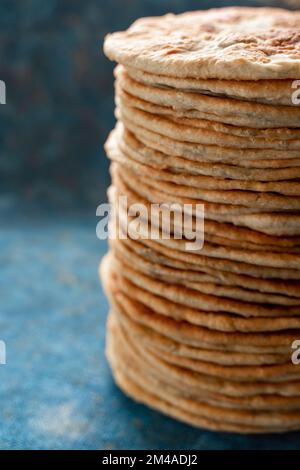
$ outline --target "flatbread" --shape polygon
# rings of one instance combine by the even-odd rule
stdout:
[[[195,264],[195,269],[201,270],[207,267],[236,274],[241,274],[259,278],[260,279],[275,279],[300,281],[299,270],[279,268],[275,268],[264,266],[260,266],[253,264],[226,259],[212,257],[186,250],[184,244],[180,245],[181,240],[168,240],[162,239],[152,240],[144,238],[140,240],[143,245],[168,257],[191,264]]]
[[[148,307],[132,299],[118,289],[117,279],[114,275],[110,268],[108,257],[105,262],[108,266],[102,268],[105,273],[102,277],[103,282],[113,310],[125,314],[135,321],[171,339],[190,346],[225,351],[230,351],[252,353],[280,353],[287,354],[293,341],[297,338],[298,331],[294,330],[268,333],[244,333],[236,332],[232,333],[213,330],[194,325],[184,321],[177,321],[169,317],[158,314]]]
[[[139,375],[143,375],[143,369],[151,378],[158,378],[164,382],[167,390],[171,387],[184,397],[190,397],[211,404],[227,408],[237,409],[277,410],[299,409],[299,402],[300,398],[297,396],[284,397],[277,395],[259,395],[248,397],[231,397],[220,392],[207,392],[203,393],[199,392],[193,395],[193,390],[189,390],[179,380],[172,380],[172,385],[167,383],[166,376],[160,372],[160,370],[145,367],[145,363],[136,352],[134,345],[136,338],[127,328],[123,328],[123,322],[119,322],[114,313],[110,313],[108,324],[109,335],[113,335],[119,339],[118,344],[122,345],[122,358],[124,358],[129,370],[138,370]],[[149,345],[146,342],[146,347]]]
[[[300,167],[282,168],[281,169],[273,168],[268,169],[248,168],[238,166],[212,162],[202,162],[192,161],[184,158],[171,156],[150,148],[141,143],[131,132],[124,132],[118,127],[116,134],[121,151],[128,155],[133,159],[141,163],[152,167],[155,169],[185,174],[200,175],[243,180],[258,181],[276,181],[293,180],[300,177]]]
[[[299,151],[284,151],[268,149],[253,149],[221,148],[215,145],[207,146],[188,142],[184,142],[161,135],[157,141],[157,134],[145,128],[138,126],[133,126],[128,121],[126,130],[134,134],[136,138],[146,146],[163,152],[168,155],[183,157],[190,160],[197,161],[210,161],[235,164],[236,165],[248,167],[253,165],[258,168],[281,168],[299,165]],[[118,123],[118,127],[122,127],[122,123]]]
[[[104,52],[109,58],[127,66],[134,67],[150,73],[179,77],[212,78],[231,80],[290,79],[300,77],[299,50],[299,13],[280,9],[266,8],[231,7],[186,13],[178,15],[168,14],[161,17],[142,18],[133,23],[127,31],[114,33],[107,36],[104,45]]]
[[[300,253],[299,237],[278,237],[267,235],[245,228],[235,226],[231,224],[224,224],[210,220],[205,217],[204,230],[204,236],[206,241],[217,245],[235,247],[240,249],[244,249],[256,251],[263,251],[291,253]],[[151,215],[151,205],[149,201],[128,188],[118,176],[117,172],[113,172],[113,178],[115,186],[111,186],[108,190],[108,197],[111,203],[118,202],[118,198],[122,196],[126,196],[128,207],[138,203],[143,205],[151,216],[151,225],[159,228],[160,224],[160,219],[159,215],[152,211]],[[175,230],[182,230],[182,222],[177,220],[171,213],[170,222],[170,233],[174,234]],[[196,227],[196,222],[192,217],[192,228],[195,233]]]
[[[118,107],[127,107],[145,111],[151,114],[155,114],[165,116],[174,123],[185,125],[202,129],[211,129],[219,133],[241,137],[278,140],[288,140],[299,139],[300,135],[300,129],[287,127],[283,128],[268,128],[264,129],[242,126],[231,125],[216,121],[203,119],[198,119],[186,116],[185,117],[183,112],[167,106],[162,106],[143,100],[124,91],[118,81],[115,82],[116,95],[115,100]]]
[[[287,381],[283,383],[277,382],[250,381],[248,382],[229,380],[208,375],[177,366],[167,362],[158,356],[148,352],[150,350],[140,346],[139,343],[134,342],[136,338],[135,336],[123,329],[123,322],[120,318],[119,314],[114,311],[113,314],[116,319],[118,324],[122,325],[122,330],[126,331],[128,340],[126,342],[130,347],[136,351],[135,356],[140,358],[144,363],[148,370],[150,375],[164,377],[174,389],[178,388],[182,390],[185,388],[185,395],[197,397],[203,396],[204,392],[209,396],[216,393],[221,393],[225,398],[229,397],[228,406],[231,401],[245,400],[248,399],[250,403],[256,400],[258,396],[263,397],[264,402],[272,402],[274,396],[280,398],[286,398],[285,403],[292,397],[292,400],[299,396],[299,380]],[[179,384],[181,378],[181,388]]]
[[[241,425],[223,424],[216,420],[211,419],[207,419],[197,416],[190,412],[181,410],[174,403],[170,403],[170,397],[168,397],[168,401],[163,400],[155,394],[148,392],[145,388],[138,385],[128,377],[128,374],[117,365],[116,356],[109,342],[107,349],[107,356],[117,385],[130,397],[141,403],[148,405],[150,407],[160,411],[165,414],[196,427],[202,427],[216,431],[226,431],[242,433],[254,433],[265,432],[264,430],[258,427],[249,427]],[[281,428],[278,432],[282,432]]]
[[[287,364],[290,360],[290,356],[284,354],[260,353],[258,354],[252,353],[217,351],[206,349],[192,347],[175,341],[162,335],[155,331],[133,321],[128,317],[114,314],[123,329],[129,333],[135,343],[140,342],[146,346],[150,345],[155,348],[158,353],[160,351],[170,353],[179,357],[204,361],[225,366],[252,365],[256,366],[266,365]]]
[[[135,80],[149,86],[178,89],[183,92],[194,92],[216,96],[226,97],[234,99],[243,100],[275,105],[285,105],[289,106],[293,105],[291,94],[293,80],[260,80],[256,81],[250,80],[246,81],[230,80],[191,78],[183,78],[149,73],[139,69],[126,66],[126,70],[130,77]]]
[[[126,265],[131,266],[134,264],[134,269],[147,276],[170,284],[182,285],[191,289],[207,294],[212,294],[218,297],[230,298],[242,301],[264,304],[279,305],[285,306],[300,305],[300,297],[289,297],[284,295],[268,293],[263,293],[249,289],[242,288],[238,286],[230,286],[227,284],[224,285],[220,280],[213,276],[205,273],[197,281],[189,279],[189,275],[185,277],[185,271],[181,274],[177,270],[173,270],[169,267],[165,266],[145,260],[127,247],[121,240],[111,240],[110,244],[117,259]],[[266,328],[274,329],[274,323]]]
[[[154,374],[148,374],[145,365],[139,361],[137,353],[133,348],[129,347],[127,340],[117,325],[112,325],[113,334],[109,335],[108,347],[107,348],[108,357],[115,372],[121,370],[132,379],[138,383],[141,388],[163,397],[167,400],[174,401],[179,409],[195,412],[196,416],[205,417],[211,419],[215,416],[222,416],[222,422],[227,423],[230,428],[231,423],[243,426],[252,426],[256,423],[265,426],[274,426],[278,425],[295,426],[298,421],[299,410],[297,413],[297,406],[291,413],[287,410],[282,411],[276,410],[257,410],[252,413],[251,408],[247,410],[233,408],[227,405],[224,397],[225,406],[222,406],[222,402],[217,404],[210,403],[203,396],[199,396],[196,400],[190,399],[189,395],[183,395],[175,388],[170,387],[165,379],[160,379]]]
[[[286,252],[295,252],[292,250],[297,250],[300,245],[300,237],[288,237],[267,235],[253,230],[242,227],[237,227],[231,224],[221,223],[208,219],[212,204],[205,204],[205,234],[211,236],[220,236],[224,239],[235,241],[243,248],[243,242],[256,247],[260,246],[266,250],[270,247],[270,251],[278,249],[280,252],[282,247]],[[133,183],[130,188],[124,181],[120,175],[118,166],[113,166],[111,169],[112,177],[115,185],[108,189],[108,194],[112,200],[116,197],[121,195],[125,195],[128,201],[128,205],[139,202],[145,205],[148,210],[151,210],[151,202],[144,196],[144,192],[142,191],[143,195],[137,194],[136,190],[132,189]],[[233,208],[227,205],[225,210],[229,207],[232,211],[232,213],[235,213]],[[156,222],[155,214],[152,214]]]
[[[145,199],[152,203],[168,203],[189,204],[191,215],[195,216],[196,210],[196,204],[204,205],[205,214],[205,218],[211,220],[219,222],[226,222],[226,218],[231,223],[231,216],[257,213],[255,214],[264,213],[266,198],[260,203],[260,197],[256,208],[254,205],[256,199],[246,192],[241,194],[242,203],[238,205],[235,192],[223,191],[223,192],[199,190],[193,188],[191,191],[182,185],[164,182],[148,178],[146,178],[146,173],[139,175],[139,185],[136,184],[138,172],[131,171],[130,167],[119,160],[115,160],[110,168],[110,172],[117,187],[121,188],[120,181],[131,191],[135,191],[141,200]],[[281,207],[271,207],[275,210],[284,209],[283,204],[280,206],[284,199],[276,199],[275,203]],[[267,199],[270,204],[274,205],[274,199]],[[188,191],[188,195],[184,194]]]
[[[252,193],[235,194],[235,192],[225,191],[222,192],[193,189],[189,192],[188,188],[177,184],[162,182],[148,178],[131,172],[123,165],[120,165],[120,172],[118,169],[118,175],[122,174],[122,178],[131,189],[135,189],[143,198],[148,198],[149,202],[158,204],[165,203],[177,203],[181,205],[189,204],[194,215],[196,208],[196,204],[204,205],[205,214],[205,218],[216,222],[233,224],[237,226],[246,227],[254,231],[262,232],[267,235],[275,236],[298,237],[300,234],[300,220],[298,212],[294,207],[295,212],[279,212],[269,213],[270,210],[284,210],[284,200],[288,198],[283,198],[272,195],[268,198],[266,194],[257,196],[257,207],[255,207],[255,198]],[[249,207],[234,205],[238,196],[245,203],[254,205]],[[289,197],[289,201],[297,206],[298,202],[295,198],[292,202]],[[139,177],[139,186],[136,185],[136,178]],[[191,197],[184,196],[187,191]],[[210,199],[217,200],[217,202],[210,202]],[[112,167],[112,174],[116,168]],[[265,207],[267,203],[270,207]]]
[[[112,185],[107,194],[114,210],[110,225],[110,253],[101,261],[100,275],[113,312],[109,316],[107,336],[107,355],[116,382],[128,395],[141,402],[192,425],[209,429],[245,433],[282,432],[300,429],[300,370],[291,360],[293,342],[299,339],[300,323],[300,109],[292,99],[300,74],[300,13],[274,8],[232,7],[138,20],[126,32],[109,34],[103,48],[108,57],[120,63],[116,69],[116,116],[119,122],[105,145],[111,164]],[[135,226],[119,196],[125,196],[128,204],[143,204],[148,212],[152,204],[178,204],[190,218],[189,232],[179,239],[176,235],[181,223],[176,212],[171,215],[168,237],[160,213],[151,220],[158,236],[149,239],[149,221],[143,210]],[[191,231],[195,231],[197,210],[204,211],[204,245],[191,251]],[[119,233],[113,231],[113,221]]]
[[[150,112],[126,105],[127,104],[120,102],[116,112],[117,117],[121,119],[125,125],[129,122],[140,126],[157,133],[159,135],[164,135],[172,139],[204,145],[216,145],[227,148],[250,149],[263,149],[282,150],[286,151],[293,150],[299,151],[300,147],[300,139],[271,139],[267,137],[248,137],[232,134],[228,132],[221,132],[221,130],[215,130],[213,125],[207,128],[190,124],[189,119],[181,119],[177,122],[173,120],[168,116],[163,116],[156,113]],[[197,123],[197,119],[191,124]]]
[[[145,362],[150,374],[152,370],[157,375],[164,374],[168,379],[169,384],[175,385],[180,381],[187,391],[194,395],[201,395],[205,392],[210,393],[221,393],[227,397],[233,397],[237,398],[246,397],[250,400],[258,395],[261,395],[267,398],[276,395],[280,397],[300,397],[299,390],[300,382],[296,380],[284,383],[255,381],[245,382],[233,381],[211,376],[197,372],[168,363],[157,356],[146,353],[144,349],[140,347],[138,356]],[[113,310],[113,314],[119,324],[123,326],[124,313]],[[138,343],[133,341],[137,338],[129,332],[128,337],[132,338],[129,343],[136,349]]]
[[[282,128],[287,127],[296,128],[300,127],[300,111],[298,106],[276,106],[270,105],[205,95],[191,92],[187,93],[176,90],[146,86],[139,82],[135,81],[127,75],[124,69],[118,69],[118,82],[124,91],[145,101],[161,106],[171,107],[177,110],[185,111],[190,110],[186,117],[212,120],[221,122],[227,124],[257,128],[261,129],[270,128]]]
[[[206,257],[210,257],[219,259],[236,261],[240,263],[244,263],[253,264],[259,267],[274,268],[278,268],[278,276],[281,270],[283,274],[285,269],[291,269],[291,273],[297,276],[297,270],[300,278],[300,256],[296,254],[265,252],[260,251],[256,252],[252,250],[242,250],[231,247],[211,244],[205,240],[203,247],[193,250],[192,254]],[[164,238],[161,230],[159,236],[156,241],[170,249],[173,248],[179,251],[187,252],[186,243],[187,239],[177,239],[171,236],[171,234],[165,234],[171,237]],[[134,234],[137,239],[147,240],[149,238],[148,229],[148,222],[140,218],[138,229],[133,226],[130,227],[132,231],[127,235],[129,236]],[[126,235],[126,221],[131,218],[120,207],[118,217],[119,225]]]
[[[281,382],[283,387],[286,385],[280,374],[285,374],[289,369],[292,374],[298,375],[299,380],[299,372],[295,366],[291,363],[269,366],[229,366],[219,365],[199,360],[177,357],[175,365],[184,369],[194,371],[207,377],[220,379],[222,380],[227,379],[232,382],[238,382],[245,386],[250,383],[250,387],[254,383],[265,382],[269,381],[275,384]],[[136,337],[124,324],[122,320],[119,321],[118,315],[114,315],[114,321],[118,324],[119,332],[124,337],[120,340],[126,342],[126,347],[137,352],[136,356],[143,362],[143,357],[150,355],[152,361],[161,360],[165,363],[172,365],[174,364],[174,356],[169,352],[157,351],[150,341],[146,341],[146,343],[136,342]],[[273,397],[261,396],[265,400],[265,404],[271,404]],[[185,395],[190,395],[189,390],[185,390]],[[300,409],[300,404],[298,401],[298,406]],[[148,373],[151,375],[151,369]],[[278,401],[284,402],[283,399]]]
[[[113,255],[112,260],[112,267],[118,279],[118,286],[121,292],[147,306],[151,305],[152,309],[162,315],[214,330],[228,332],[269,332],[300,328],[299,316],[290,317],[282,311],[281,316],[275,316],[273,306],[273,314],[268,312],[268,306],[262,307],[255,303],[245,302],[204,294],[187,287],[155,280],[139,273],[135,270],[129,270],[127,264],[121,263]],[[253,312],[253,316],[248,314]]]
[[[275,199],[275,196],[290,196],[291,199],[284,197],[282,201],[286,199],[286,206],[291,201],[295,201],[293,207],[297,210],[300,204],[300,181],[276,182],[265,182],[234,180],[225,179],[199,175],[190,175],[179,173],[173,173],[162,170],[155,169],[150,166],[137,162],[122,152],[118,144],[115,134],[111,133],[109,138],[105,145],[108,157],[113,160],[129,168],[136,173],[151,175],[151,179],[168,182],[187,187],[186,196],[190,197],[187,189],[191,188],[190,193],[194,188],[194,191],[203,189],[214,191],[242,191],[241,196],[247,191],[256,193],[257,192],[262,193],[262,198],[266,192],[266,198],[270,192],[269,197]],[[256,197],[257,201],[260,198]]]
[[[300,281],[293,281],[274,279],[256,278],[252,276],[232,273],[211,266],[205,265],[200,266],[196,264],[190,263],[182,257],[179,259],[174,256],[168,256],[166,249],[164,252],[155,250],[157,247],[153,245],[150,247],[139,241],[128,238],[117,241],[145,260],[167,268],[171,271],[175,279],[185,279],[191,282],[201,282],[214,279],[222,285],[243,287],[245,289],[274,294],[276,293],[293,297],[299,297],[300,285]]]

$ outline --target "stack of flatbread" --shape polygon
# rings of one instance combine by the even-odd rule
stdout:
[[[107,354],[116,382],[131,397],[180,420],[203,428],[244,433],[279,432],[300,429],[300,366],[291,358],[300,336],[300,109],[296,78],[300,78],[300,13],[277,9],[233,7],[137,20],[127,31],[109,35],[105,42],[105,55],[118,63],[115,74],[117,124],[106,142],[107,155],[111,160],[112,185],[109,191],[109,200],[115,205],[118,224],[126,235],[110,240],[111,250],[101,265],[102,279],[111,304],[108,326]],[[128,213],[119,200],[126,196],[129,205],[139,203],[150,209],[152,204],[177,203],[182,207],[204,204],[205,214],[204,246],[197,250],[186,250],[186,239],[147,236],[149,221],[141,217],[138,227],[128,235]],[[159,216],[155,221],[162,236],[163,230]],[[173,234],[177,222],[174,216],[172,223]]]

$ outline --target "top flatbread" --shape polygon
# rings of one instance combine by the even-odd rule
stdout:
[[[242,80],[277,79],[298,79],[300,75],[300,13],[276,8],[255,8],[232,7],[191,12],[178,15],[170,14],[160,17],[139,18],[127,31],[114,33],[106,37],[104,51],[109,58],[127,66],[134,67],[150,73],[179,77],[212,78]]]

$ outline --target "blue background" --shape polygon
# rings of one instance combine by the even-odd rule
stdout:
[[[108,165],[102,149],[105,137],[114,124],[112,64],[103,56],[101,49],[104,36],[107,32],[126,28],[137,17],[235,3],[227,1],[151,0],[137,1],[113,0],[105,2],[100,0],[0,0],[0,79],[7,83],[7,105],[0,105],[0,337],[7,344],[7,365],[0,365],[0,449],[7,449],[295,449],[299,448],[299,434],[279,436],[242,436],[205,432],[178,423],[127,399],[114,385],[104,355],[104,334],[108,306],[98,280],[97,270],[99,261],[107,249],[106,242],[97,241],[95,208],[105,200],[109,182]],[[267,3],[253,1],[246,4]]]

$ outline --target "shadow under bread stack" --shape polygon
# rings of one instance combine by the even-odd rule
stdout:
[[[106,152],[111,161],[112,186],[109,190],[109,199],[115,206],[116,218],[124,236],[110,239],[110,251],[101,265],[102,280],[111,304],[107,336],[107,355],[117,384],[131,397],[179,420],[208,429],[246,433],[279,432],[300,429],[300,367],[292,359],[296,339],[300,341],[300,108],[298,104],[296,79],[300,78],[300,13],[277,9],[234,7],[137,20],[127,31],[108,35],[104,48],[107,56],[118,63],[115,74],[117,124],[106,142]],[[204,205],[204,246],[196,250],[186,250],[186,239],[175,238],[176,218],[172,217],[172,237],[164,237],[161,217],[155,220],[161,237],[148,237],[149,220],[141,218],[128,234],[128,211],[120,202],[125,196],[129,206],[138,203],[149,209],[154,204]]]

